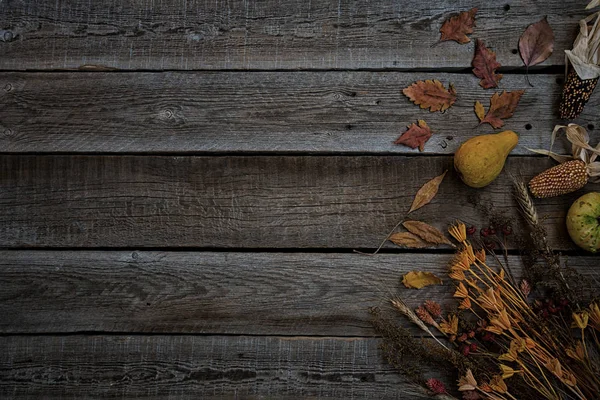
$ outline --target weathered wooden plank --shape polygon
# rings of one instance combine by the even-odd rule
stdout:
[[[472,37],[483,39],[496,50],[501,64],[511,67],[523,65],[516,51],[519,37],[527,26],[547,15],[556,35],[555,51],[545,65],[563,65],[564,59],[563,50],[571,47],[577,31],[578,20],[586,16],[585,6],[588,0],[531,2],[491,2],[483,0],[451,1],[388,0],[375,2],[369,1],[331,0],[300,2],[292,0],[272,0],[257,2],[237,1],[166,0],[158,2],[143,2],[132,0],[114,0],[99,2],[32,0],[27,2],[7,1],[0,3],[0,69],[59,69],[84,67],[130,69],[300,69],[363,68],[470,67],[474,44],[464,45],[448,42],[430,48],[439,38],[439,29],[445,19],[457,12],[479,6],[477,26]]]
[[[0,73],[0,111],[0,151],[13,152],[219,152],[362,152],[419,153],[415,150],[392,143],[410,124],[424,118],[434,131],[434,136],[425,146],[425,153],[452,153],[467,137],[495,131],[488,125],[480,126],[472,108],[476,99],[488,107],[492,92],[481,90],[476,77],[470,74],[397,73],[367,72],[281,72],[259,73],[237,72],[200,73]],[[530,154],[526,148],[549,148],[552,129],[559,121],[556,110],[562,88],[560,75],[531,75],[534,87],[530,88],[522,75],[506,75],[502,82],[502,90],[527,89],[513,118],[506,120],[505,128],[521,133],[521,144],[513,153]],[[400,91],[418,79],[439,79],[447,85],[451,82],[455,85],[459,96],[455,105],[445,113],[430,113],[412,104]],[[579,123],[600,128],[600,96],[593,96]]]
[[[412,392],[396,373],[381,360],[376,339],[342,338],[183,336],[18,336],[0,338],[0,397],[15,399],[43,398],[47,399],[86,398],[200,399],[265,399],[321,399],[413,399],[428,398]]]
[[[417,190],[428,180],[448,169],[449,173],[433,203],[411,214],[411,218],[434,222],[442,227],[457,218],[480,227],[489,224],[489,209],[513,218],[518,218],[517,207],[512,196],[510,179],[507,172],[484,190],[471,189],[461,183],[452,168],[452,158],[447,156],[417,157],[329,157],[325,156],[285,157],[274,156],[215,157],[113,156],[46,156],[0,155],[0,247],[150,247],[291,248],[373,248],[407,212]],[[550,243],[557,249],[572,248],[564,227],[565,212],[580,193],[535,202],[548,228]],[[528,178],[554,164],[545,157],[519,157],[508,160],[506,171]],[[598,190],[598,185],[589,184],[587,190]]]
[[[432,272],[443,278],[453,254],[386,254],[370,257],[354,254],[317,254],[177,252],[21,251],[3,251],[0,257],[0,334],[96,332],[177,333],[327,336],[371,336],[375,334],[369,322],[368,307],[385,306],[385,298],[400,286],[399,279],[405,273],[415,269]],[[450,280],[445,278],[445,284],[420,291],[404,289],[399,292],[409,305],[416,307],[426,298],[435,299],[450,309],[454,304]],[[585,276],[594,276],[597,259],[593,257],[569,257],[568,264]],[[518,257],[510,257],[509,265],[517,280],[522,274],[522,265]]]

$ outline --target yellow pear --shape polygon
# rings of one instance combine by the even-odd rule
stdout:
[[[518,142],[518,135],[512,131],[505,131],[495,134],[490,134],[473,137],[462,144],[456,152],[454,158],[454,165],[462,180],[469,186],[476,188],[485,187],[495,180],[502,170],[508,155],[516,146]]]

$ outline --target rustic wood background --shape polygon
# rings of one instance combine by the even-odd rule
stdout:
[[[409,208],[414,193],[424,182],[448,168],[449,173],[433,203],[414,213],[414,218],[430,222],[442,229],[456,217],[480,227],[489,222],[489,210],[517,220],[518,216],[506,173],[484,191],[465,187],[452,170],[452,153],[465,138],[494,131],[487,125],[478,127],[472,107],[476,99],[487,105],[493,90],[482,90],[470,68],[474,45],[445,42],[434,47],[442,22],[454,13],[479,6],[474,35],[496,51],[505,75],[499,89],[526,89],[518,110],[505,125],[522,136],[505,169],[527,179],[553,164],[547,158],[531,155],[527,148],[549,148],[563,80],[564,53],[575,37],[587,0],[460,1],[384,0],[259,1],[141,0],[6,0],[0,4],[0,398],[41,398],[250,399],[254,398],[419,399],[381,359],[366,310],[397,284],[401,273],[416,268],[441,273],[452,252],[449,248],[411,252],[388,246],[378,258],[353,254],[352,249],[372,250]],[[599,259],[577,251],[567,238],[563,223],[564,213],[580,193],[537,202],[553,246],[569,256],[570,264],[591,277]],[[546,15],[557,37],[553,56],[529,72],[533,87],[528,87],[516,44],[525,27]],[[448,112],[431,114],[410,103],[400,92],[412,81],[433,78],[456,85],[459,100]],[[407,125],[425,117],[435,133],[422,152],[391,144]],[[600,95],[596,93],[578,123],[588,127],[594,140],[600,139]],[[449,302],[445,286],[429,289],[427,296]],[[423,293],[403,292],[411,304],[418,304]],[[519,272],[521,263],[513,247],[512,266]]]

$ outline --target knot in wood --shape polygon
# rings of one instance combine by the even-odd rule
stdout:
[[[174,114],[172,110],[171,109],[167,109],[161,112],[161,118],[165,120],[173,119],[174,118]]]
[[[13,40],[14,38],[14,34],[10,31],[3,31],[3,33],[2,37],[4,42],[9,42]]]
[[[12,91],[13,87],[12,84],[8,83],[3,87],[4,91],[8,92]]]

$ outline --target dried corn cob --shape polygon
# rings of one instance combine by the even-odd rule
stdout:
[[[584,80],[580,78],[574,68],[571,68],[563,88],[561,104],[560,103],[559,109],[560,119],[574,119],[579,117],[595,88],[599,78]]]
[[[534,197],[541,198],[553,197],[573,192],[585,186],[588,181],[588,175],[586,165],[582,160],[572,160],[555,166],[541,173],[532,179],[529,183],[529,188]]]
[[[600,69],[598,57],[598,49],[600,45],[600,13],[595,13],[579,21],[579,34],[574,42],[572,50],[565,50],[566,59],[568,67],[568,75],[563,90],[562,100],[559,109],[560,117],[564,119],[572,119],[576,118],[581,114],[595,87],[600,76]]]

